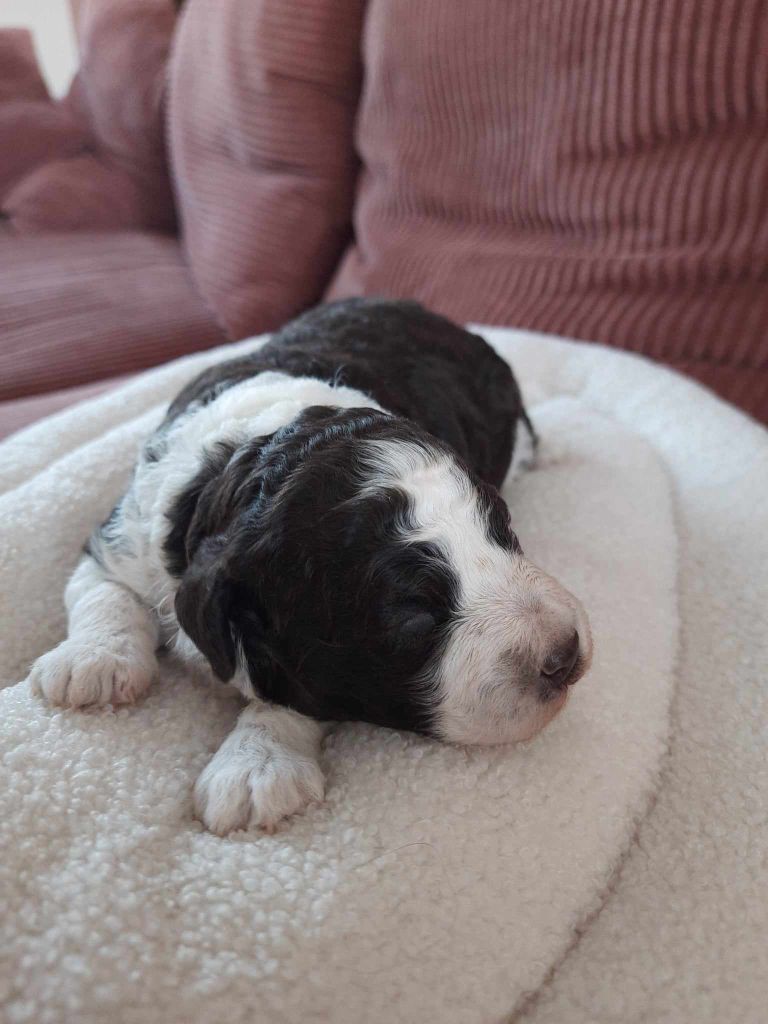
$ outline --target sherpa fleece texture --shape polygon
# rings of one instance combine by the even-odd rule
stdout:
[[[731,835],[709,813],[722,808],[685,764],[700,736],[676,713],[671,756],[656,805],[637,834],[646,836],[675,786],[691,801],[684,814],[668,814],[640,881],[625,874],[639,855],[633,838],[654,791],[666,741],[677,635],[675,520],[681,535],[682,685],[693,684],[721,717],[699,733],[716,753],[721,719],[731,722],[721,755],[730,768],[765,754],[758,727],[746,713],[760,701],[757,664],[748,666],[765,588],[745,555],[761,556],[758,524],[740,499],[761,497],[752,471],[760,462],[765,500],[768,441],[758,427],[672,374],[622,354],[519,334],[485,332],[514,363],[545,439],[541,466],[507,494],[524,548],[585,599],[598,642],[595,665],[557,721],[533,743],[512,749],[468,752],[369,727],[345,726],[327,744],[328,801],[267,837],[251,830],[224,841],[206,834],[191,818],[190,784],[236,715],[236,699],[169,666],[142,705],[117,712],[54,712],[31,699],[25,682],[0,693],[0,903],[0,995],[4,1021],[151,1022],[505,1020],[515,1008],[569,1020],[639,1020],[652,999],[663,1009],[657,1019],[716,1020],[706,980],[734,936],[679,920],[660,937],[649,907],[672,918],[703,851],[722,879],[732,871],[741,884],[741,952],[751,946],[753,967],[763,954],[750,929],[766,922],[765,904],[751,903],[766,875],[765,789],[733,769],[714,787],[752,817]],[[29,662],[63,635],[61,591],[84,535],[122,489],[136,447],[175,388],[222,350],[165,367],[110,395],[36,426],[0,446],[0,551],[1,681],[22,678]],[[740,663],[740,684],[725,712],[715,639],[732,602],[729,664]],[[767,987],[758,977],[730,992],[731,975],[721,971],[716,1002],[740,1000],[741,1020],[764,1003]],[[711,517],[678,496],[700,470],[737,499],[714,501]],[[601,905],[612,878],[617,889],[553,981],[548,976]],[[712,579],[696,576],[707,540],[724,561]],[[734,926],[723,886],[707,893],[711,913]],[[583,955],[591,935],[599,936],[593,960],[569,978],[569,962]],[[624,898],[624,926],[600,935],[611,909]],[[630,932],[634,973],[626,986],[619,965]],[[741,528],[735,563],[727,564],[730,533]],[[706,841],[691,842],[693,822],[706,829]],[[526,999],[545,981],[544,995],[534,1007]],[[672,491],[656,450],[661,449],[675,485]],[[615,869],[629,846],[630,856],[617,882]],[[697,617],[705,620],[708,636],[697,637]],[[708,525],[698,546],[689,533]]]

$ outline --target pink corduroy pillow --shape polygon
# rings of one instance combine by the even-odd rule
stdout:
[[[0,210],[7,214],[5,198],[13,188],[37,167],[53,159],[77,154],[86,147],[86,135],[63,104],[56,104],[51,100],[37,64],[31,34],[23,29],[2,29],[0,33]]]
[[[686,370],[768,423],[768,5],[722,0],[678,4],[657,0],[594,0],[590,3],[564,3],[560,0],[417,0],[368,0],[364,41],[365,87],[357,122],[356,144],[363,164],[355,208],[355,242],[345,254],[328,297],[367,294],[414,297],[458,320],[512,325],[553,332],[638,351]]]
[[[364,0],[186,0],[171,59],[169,122],[172,162],[186,254],[200,290],[227,331],[235,338],[272,328],[320,297],[349,233],[356,162],[352,138],[360,79],[360,37]]]
[[[164,101],[167,57],[176,19],[173,0],[85,0],[77,23],[82,63],[66,100],[56,104],[42,97],[20,109],[18,99],[0,104],[0,129],[4,119],[15,115],[14,144],[20,173],[7,176],[5,193],[0,196],[2,211],[18,234],[55,231],[131,229],[172,230],[175,224],[174,204],[165,155]],[[41,137],[49,141],[43,149],[40,144]],[[0,169],[6,160],[0,152]],[[53,139],[51,125],[58,131]]]

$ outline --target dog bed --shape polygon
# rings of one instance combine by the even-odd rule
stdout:
[[[505,491],[525,551],[580,595],[591,614],[596,642],[595,668],[577,686],[563,714],[538,739],[520,747],[465,751],[366,726],[341,726],[326,744],[327,801],[268,836],[252,830],[222,841],[192,819],[191,783],[238,713],[237,698],[169,663],[147,698],[134,708],[76,713],[45,708],[22,680],[31,661],[63,636],[62,590],[85,536],[123,489],[137,447],[173,393],[200,367],[258,341],[179,361],[23,432],[0,446],[0,679],[8,687],[0,693],[0,1004],[7,1022],[214,1022],[501,1021],[515,1014],[550,1020],[627,1020],[653,1003],[661,1020],[670,1009],[705,1005],[698,983],[730,982],[712,963],[737,962],[749,937],[734,949],[710,926],[732,902],[722,883],[733,867],[742,922],[765,925],[766,910],[748,898],[765,880],[765,790],[738,768],[756,769],[761,735],[757,622],[768,603],[754,567],[767,550],[755,515],[768,490],[768,442],[763,431],[695,386],[632,356],[520,333],[483,331],[512,360],[543,438],[540,466]],[[755,982],[737,995],[743,1007],[762,1005],[765,990]],[[696,772],[708,754],[719,770],[709,789]],[[715,868],[705,907],[689,892]],[[676,664],[680,690],[672,705]]]

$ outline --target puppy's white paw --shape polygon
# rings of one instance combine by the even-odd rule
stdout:
[[[154,655],[150,657],[138,646],[128,643],[114,649],[102,643],[70,638],[37,660],[29,677],[32,690],[52,704],[72,708],[89,705],[124,704],[134,702],[151,684],[157,665]]]
[[[282,819],[304,810],[310,803],[322,801],[324,793],[324,777],[317,762],[285,748],[262,752],[256,756],[249,752],[233,751],[221,748],[198,778],[194,793],[195,813],[210,831],[221,836],[254,823],[270,833]]]

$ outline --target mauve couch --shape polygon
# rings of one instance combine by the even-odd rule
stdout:
[[[77,5],[83,67],[62,104],[49,101],[24,36],[0,33],[0,400],[18,400],[0,409],[5,428],[79,396],[60,391],[127,374],[188,351],[271,329],[316,300],[360,293],[417,297],[456,319],[533,328],[637,351],[689,373],[765,422],[768,414],[768,8],[729,0],[599,0],[587,5],[551,0],[477,0],[471,4],[387,0],[186,0],[179,15],[172,0],[85,0]]]
[[[0,31],[0,405],[0,435],[103,388],[112,380],[191,351],[220,343],[225,336],[193,285],[177,235],[174,202],[164,143],[166,62],[176,16],[171,4],[154,0],[84,0],[77,11],[82,65],[64,102],[53,102],[41,77],[28,33],[17,30]]]

